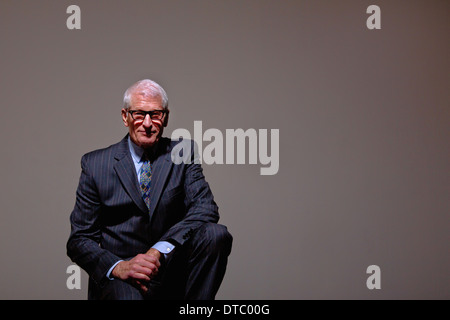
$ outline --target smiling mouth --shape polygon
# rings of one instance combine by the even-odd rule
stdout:
[[[141,133],[146,136],[150,136],[156,134],[156,131],[152,131],[148,132],[144,131],[138,131]]]

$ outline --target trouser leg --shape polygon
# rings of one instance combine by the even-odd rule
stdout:
[[[227,265],[229,255],[231,251],[232,243],[232,237],[224,225],[212,224],[206,224],[200,228],[193,238],[190,244],[190,255],[188,260],[187,273],[187,278],[185,296],[186,299],[195,299],[199,300],[204,299],[214,299],[224,277]]]
[[[139,290],[130,284],[123,281],[119,279],[116,279],[107,281],[103,288],[99,288],[93,283],[89,283],[90,287],[88,299],[91,300],[143,300],[143,297]],[[91,278],[89,282],[92,282]]]
[[[160,274],[161,290],[160,298],[165,299],[211,300],[215,298],[224,277],[230,252],[232,245],[232,237],[225,226],[212,223],[208,223],[199,228],[187,243],[180,248],[176,248],[174,255],[164,263]]]

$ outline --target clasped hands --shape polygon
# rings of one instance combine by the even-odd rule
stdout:
[[[161,253],[157,250],[152,248],[144,254],[138,254],[133,258],[127,261],[122,261],[118,263],[112,271],[112,276],[130,283],[139,289],[141,292],[146,293],[148,290],[147,285],[149,281],[155,277],[158,273],[158,269],[162,263],[160,263]]]

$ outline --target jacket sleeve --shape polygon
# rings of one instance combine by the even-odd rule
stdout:
[[[101,231],[98,225],[98,222],[101,210],[101,205],[99,195],[93,178],[90,172],[90,159],[89,154],[82,157],[81,164],[82,170],[76,194],[76,202],[70,217],[71,227],[71,232],[66,246],[67,250],[67,255],[77,264],[86,271],[97,284],[101,286],[107,281],[106,274],[110,267],[116,262],[120,260],[120,258],[108,251],[100,247],[100,243]]]
[[[161,239],[161,241],[167,241],[181,245],[188,240],[195,230],[206,223],[217,223],[219,220],[219,215],[218,208],[209,185],[205,179],[201,165],[195,161],[197,152],[193,141],[188,140],[184,140],[183,144],[190,141],[191,145],[191,154],[190,163],[181,164],[185,166],[184,171],[184,187],[186,212],[183,219],[170,228]]]

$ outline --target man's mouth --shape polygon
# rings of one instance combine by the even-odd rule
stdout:
[[[157,131],[151,131],[149,132],[145,131],[141,131],[139,132],[146,136],[151,136],[157,133],[155,132]]]

